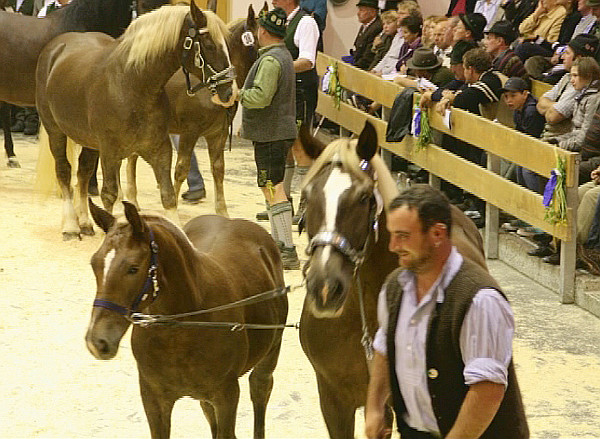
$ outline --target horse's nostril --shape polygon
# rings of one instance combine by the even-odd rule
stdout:
[[[343,292],[343,287],[342,283],[337,280],[336,280],[330,283],[330,294],[331,300],[335,300],[339,299]]]
[[[103,339],[99,339],[95,341],[95,345],[99,353],[104,354],[110,353],[109,352],[109,344]]]

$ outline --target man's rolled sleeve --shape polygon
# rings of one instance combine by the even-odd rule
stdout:
[[[376,333],[374,339],[373,344],[374,350],[383,355],[387,355],[387,338],[388,318],[387,301],[385,287],[383,287],[378,297],[377,313],[378,317],[379,327]]]
[[[498,291],[491,289],[482,289],[476,295],[463,323],[460,336],[460,346],[465,367],[463,373],[466,385],[471,385],[478,382],[487,381],[507,385],[508,379],[508,369],[512,356],[512,343],[514,332],[514,317],[509,304]]]
[[[309,16],[305,16],[299,21],[296,33],[295,34],[294,42],[299,49],[298,59],[301,58],[308,59],[314,68],[316,61],[316,55],[319,38],[319,29],[314,19]]]

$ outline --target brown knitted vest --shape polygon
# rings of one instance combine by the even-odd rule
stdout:
[[[497,290],[506,298],[493,278],[479,266],[465,259],[460,269],[445,291],[444,302],[437,304],[430,318],[426,342],[426,359],[429,391],[435,416],[442,436],[446,436],[454,424],[469,387],[464,384],[463,372],[464,368],[460,348],[460,333],[463,321],[476,293],[483,288],[491,288]],[[488,428],[480,438],[484,439],[529,439],[529,431],[512,358],[508,370],[508,385],[502,402],[496,415]],[[389,324],[387,334],[387,352],[393,401],[399,428],[405,425],[402,415],[406,412],[395,371],[395,334],[403,292],[398,281],[399,268],[393,271],[386,281],[386,291],[389,316]]]

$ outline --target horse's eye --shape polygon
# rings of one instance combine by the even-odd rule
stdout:
[[[132,266],[128,269],[127,273],[130,274],[136,274],[139,270],[140,269],[136,266]]]

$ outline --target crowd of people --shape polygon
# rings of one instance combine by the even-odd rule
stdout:
[[[442,113],[453,106],[478,115],[491,104],[503,101],[512,112],[514,129],[581,155],[579,178],[581,203],[578,214],[578,266],[600,275],[600,250],[595,213],[600,191],[597,187],[600,180],[600,79],[599,72],[600,0],[503,0],[451,1],[446,15],[424,17],[417,2],[410,0],[383,3],[376,0],[359,0],[357,17],[361,25],[349,55],[342,60],[419,93],[421,107],[433,107]],[[560,264],[559,246],[547,233],[508,215],[503,228],[533,240],[539,246],[528,253],[554,265]],[[443,188],[451,200],[479,225],[484,223],[484,202],[452,185],[444,183]],[[443,147],[466,159],[479,164],[485,164],[485,151],[447,135],[439,135],[433,139]],[[548,179],[518,165],[512,168],[509,178],[535,192],[543,194]],[[549,83],[552,87],[538,99],[531,94],[531,79]],[[361,97],[354,96],[351,101],[366,111],[377,114],[380,106]],[[404,105],[409,105],[412,99],[405,99]],[[391,118],[397,109],[391,110]]]

